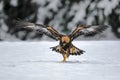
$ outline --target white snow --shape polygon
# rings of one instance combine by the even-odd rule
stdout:
[[[69,60],[65,63],[61,63],[60,60],[62,60],[62,56],[59,54],[50,50],[49,47],[55,46],[59,43],[55,42],[52,42],[43,41],[39,42],[0,42],[0,80],[119,80],[120,78],[120,41],[77,41],[73,42],[75,46],[86,51],[86,53],[80,56],[70,56]]]
[[[19,0],[11,0],[10,3],[11,5],[16,6],[18,5],[17,2]]]
[[[108,15],[112,12],[112,8],[113,10],[116,6],[117,5],[119,4],[119,0],[110,0],[112,1],[106,0],[104,0],[99,3],[98,4],[98,8],[105,8],[105,15],[109,16]],[[109,4],[110,4],[110,5],[109,6]]]

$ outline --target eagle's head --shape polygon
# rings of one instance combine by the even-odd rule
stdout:
[[[60,43],[61,46],[64,47],[68,45],[71,41],[70,37],[65,35],[63,36],[61,36]]]

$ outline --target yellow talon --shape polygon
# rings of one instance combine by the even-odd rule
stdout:
[[[63,54],[63,58],[62,62],[66,62],[67,56],[66,54]]]
[[[66,62],[66,60],[64,59],[60,62]]]

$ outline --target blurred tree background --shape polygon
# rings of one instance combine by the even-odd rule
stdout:
[[[115,39],[120,39],[120,0],[0,0],[0,40],[16,40],[31,40],[36,39],[34,40],[39,40],[41,39],[43,35],[38,33],[33,32],[28,30],[16,30],[14,20],[18,19],[25,20],[36,23],[45,24],[49,24],[51,25],[60,32],[67,34],[71,32],[76,26],[76,25],[80,24],[95,25],[100,25],[105,24],[110,26],[110,30],[103,34],[93,38],[94,40],[103,38],[104,39],[114,40]]]

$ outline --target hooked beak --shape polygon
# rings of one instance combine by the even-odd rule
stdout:
[[[63,48],[66,44],[67,43],[63,43]]]

